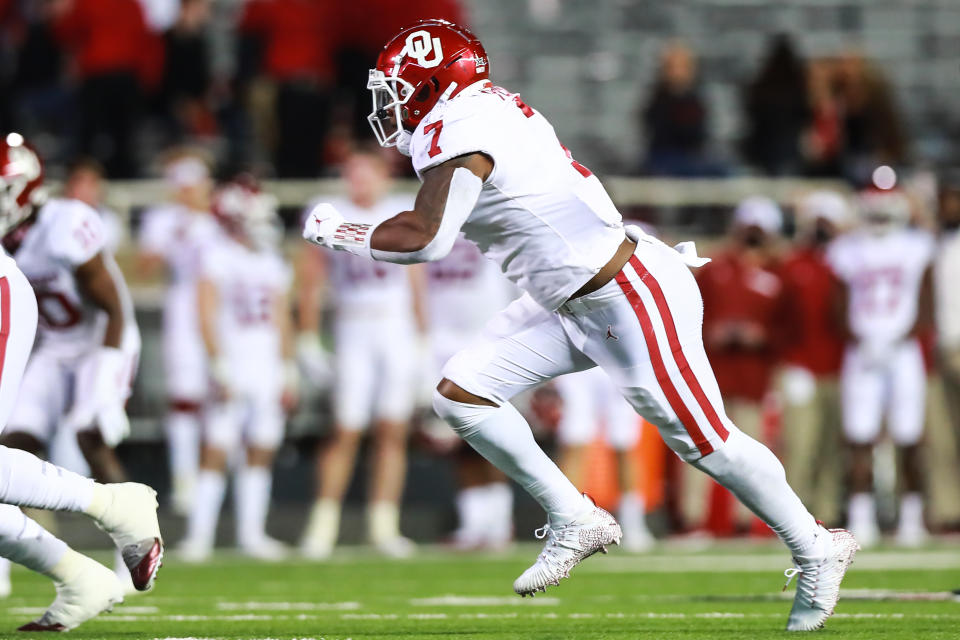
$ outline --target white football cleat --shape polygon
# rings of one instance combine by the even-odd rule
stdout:
[[[101,513],[95,519],[98,526],[109,534],[122,555],[136,590],[145,592],[151,588],[162,563],[164,549],[157,516],[158,503],[155,489],[137,482],[100,485],[110,493]]]
[[[74,565],[66,569],[72,576],[63,582],[55,581],[56,598],[44,614],[36,620],[20,627],[18,631],[67,631],[100,614],[105,611],[111,611],[114,605],[123,602],[123,587],[114,572],[92,559],[68,549],[67,554],[71,554],[67,561]]]
[[[241,554],[254,559],[265,561],[280,561],[288,557],[290,553],[289,547],[280,541],[265,535],[249,540],[245,540],[239,544],[239,550]]]
[[[798,576],[796,593],[793,606],[790,613],[787,626],[787,631],[809,631],[821,628],[829,616],[833,613],[839,597],[840,584],[856,553],[861,547],[849,531],[842,529],[833,529],[827,530],[821,527],[821,533],[826,533],[826,552],[822,559],[810,562],[796,563],[795,567],[786,570],[785,575],[788,579],[784,587],[788,586],[793,577]]]
[[[622,537],[621,527],[610,513],[594,505],[592,511],[585,517],[569,524],[554,526],[548,524],[534,532],[538,539],[547,539],[543,550],[534,564],[516,579],[513,586],[515,592],[522,596],[533,595],[538,591],[545,591],[548,585],[558,585],[560,579],[568,577],[570,570],[586,558],[597,552],[606,553],[606,545],[619,544]]]
[[[922,521],[907,521],[902,519],[895,534],[895,542],[897,546],[907,548],[918,548],[924,545],[929,539],[929,533]]]

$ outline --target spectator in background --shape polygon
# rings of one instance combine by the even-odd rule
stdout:
[[[707,138],[707,109],[696,88],[697,66],[692,51],[684,43],[674,42],[665,47],[661,55],[661,67],[652,93],[642,113],[642,122],[648,141],[647,155],[644,164],[646,174],[655,175],[688,177],[717,174],[717,168],[709,164],[704,155]]]
[[[245,6],[239,22],[239,31],[249,52],[253,40],[259,53],[259,70],[277,86],[274,108],[276,136],[274,150],[275,168],[279,177],[316,177],[322,169],[322,151],[329,121],[334,77],[333,48],[337,36],[332,9],[334,4],[315,0],[250,0]],[[373,11],[367,18],[377,15]]]
[[[79,143],[80,151],[101,161],[112,178],[123,178],[137,175],[137,160],[134,153],[134,132],[138,121],[143,86],[153,82],[157,76],[156,43],[146,27],[138,0],[53,0],[52,8],[56,16],[55,31],[75,66],[74,70],[79,82],[79,102],[80,120]]]
[[[842,175],[841,163],[844,138],[842,105],[837,95],[835,76],[835,60],[828,58],[810,61],[807,69],[808,89],[810,98],[811,118],[810,125],[803,138],[803,151],[806,161],[806,174],[811,176],[826,177],[838,177]]]
[[[744,143],[744,155],[751,165],[770,175],[786,175],[799,173],[803,164],[801,145],[801,136],[806,130],[810,121],[810,109],[806,73],[803,62],[796,52],[788,35],[780,34],[772,39],[769,51],[759,73],[747,89],[745,103],[747,133]]]
[[[736,209],[727,247],[696,273],[703,297],[704,309],[703,333],[706,352],[715,372],[728,416],[742,431],[764,442],[763,404],[771,387],[773,372],[778,359],[784,307],[783,290],[777,257],[777,239],[782,227],[782,212],[770,198],[758,196],[745,199]],[[732,497],[716,484],[708,519],[714,533],[733,534],[733,523],[728,514],[734,503]]]
[[[820,191],[808,194],[801,199],[796,209],[797,245],[784,260],[781,271],[786,307],[784,333],[783,369],[781,379],[785,467],[790,483],[813,512],[830,525],[839,526],[842,514],[841,501],[844,462],[841,458],[842,444],[838,378],[844,350],[844,337],[831,302],[836,280],[825,258],[826,246],[849,220],[846,198],[835,192]]]
[[[908,143],[901,119],[893,99],[891,87],[878,69],[868,63],[860,53],[850,52],[840,58],[835,75],[843,116],[844,144],[844,160],[847,176],[860,184],[866,184],[873,169],[880,164],[896,165],[905,161],[908,154]]]
[[[170,130],[170,143],[180,142],[185,137],[211,136],[216,130],[214,118],[209,105],[211,82],[210,56],[207,43],[207,31],[211,15],[211,0],[183,0],[177,19],[170,29],[164,34],[164,70],[160,94],[161,102]]]

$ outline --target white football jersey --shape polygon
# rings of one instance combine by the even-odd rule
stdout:
[[[478,152],[488,155],[495,165],[462,231],[485,255],[497,263],[505,275],[549,311],[558,308],[609,261],[624,238],[621,217],[598,179],[586,168],[575,161],[559,141],[550,123],[538,112],[523,103],[519,96],[489,85],[469,88],[449,101],[437,105],[419,124],[410,142],[413,166],[419,176],[427,169],[461,155]]]
[[[124,280],[111,255],[105,248],[106,236],[99,213],[77,199],[52,199],[37,212],[37,218],[25,233],[13,257],[34,288],[39,312],[37,349],[53,349],[59,357],[70,358],[81,356],[102,344],[107,317],[105,313],[81,295],[74,273],[77,268],[101,252],[120,292],[125,318],[124,348],[136,348],[138,340],[132,302]]]
[[[288,293],[292,280],[291,270],[278,253],[271,251],[255,251],[229,238],[225,237],[203,253],[200,273],[217,287],[219,305],[218,328],[219,345],[238,380],[260,380],[265,384],[274,384],[280,373],[282,358],[282,347],[279,320],[276,316],[278,300]]]
[[[460,333],[465,336],[471,336],[481,329],[488,319],[501,310],[514,298],[515,288],[502,276],[494,263],[483,256],[474,244],[460,235],[457,239],[449,255],[442,260],[427,263],[427,306],[429,314],[429,325],[432,331]]]
[[[412,299],[409,273],[404,265],[378,261],[341,251],[324,253],[328,268],[331,301],[338,313],[406,313],[411,309]],[[359,222],[379,223],[402,212],[413,208],[413,199],[405,196],[391,196],[383,199],[368,209],[361,208],[348,199],[336,200],[331,203],[348,219]]]
[[[857,230],[844,235],[835,240],[828,249],[827,259],[837,276],[847,285],[849,292],[848,317],[852,332],[861,341],[893,342],[904,338],[916,322],[921,285],[924,273],[932,261],[935,245],[933,236],[926,231],[905,228],[877,236],[865,230]]]
[[[144,214],[139,233],[139,244],[143,251],[162,256],[167,265],[169,279],[164,304],[164,330],[174,332],[196,332],[196,282],[199,276],[202,255],[222,239],[223,231],[211,214],[190,211],[181,205],[168,204],[155,207]]]

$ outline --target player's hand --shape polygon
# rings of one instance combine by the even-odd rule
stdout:
[[[70,428],[77,431],[95,426],[101,430],[105,442],[110,446],[114,446],[129,433],[129,423],[123,406],[130,374],[129,359],[122,350],[112,347],[102,347],[88,357],[80,367],[77,375],[76,398],[74,404],[65,418],[65,424]]]
[[[333,376],[329,356],[323,347],[318,336],[311,332],[304,332],[297,335],[296,346],[296,359],[300,369],[309,382],[314,386],[321,388],[325,388],[330,385]]]
[[[306,218],[302,234],[303,238],[309,242],[329,248],[333,248],[331,241],[334,233],[339,226],[344,223],[344,219],[334,206],[328,203],[320,203],[311,209]]]
[[[215,400],[219,402],[224,402],[230,399],[233,395],[229,365],[223,357],[216,357],[210,363],[210,367],[209,372],[213,395]]]

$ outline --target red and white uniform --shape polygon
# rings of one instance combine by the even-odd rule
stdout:
[[[229,375],[230,400],[214,410],[206,427],[207,441],[224,450],[232,450],[242,437],[247,444],[265,448],[276,448],[283,438],[284,416],[281,401],[284,385],[281,325],[276,315],[279,300],[287,295],[292,282],[291,270],[278,253],[270,251],[255,251],[229,238],[224,238],[214,246],[204,252],[200,267],[200,275],[215,285],[219,299],[218,334],[220,354],[226,364],[225,370]]]
[[[685,255],[640,232],[636,253],[615,279],[591,294],[566,301],[610,260],[626,236],[619,214],[596,177],[567,154],[546,119],[515,96],[499,88],[471,88],[431,110],[412,135],[411,152],[417,173],[461,154],[484,152],[496,165],[462,231],[486,256],[499,263],[504,274],[527,293],[488,323],[477,340],[449,360],[442,374],[470,393],[501,403],[553,377],[599,365],[639,414],[658,426],[665,441],[686,460],[696,460],[720,447],[734,427],[725,415],[719,390],[704,351],[702,340],[702,302]]]
[[[124,310],[124,331],[120,347],[128,360],[124,401],[129,396],[140,352],[140,338],[134,315],[132,302],[124,280],[105,244],[106,240],[100,215],[93,209],[78,200],[56,199],[44,205],[24,233],[14,254],[18,265],[34,289],[39,313],[37,341],[25,373],[20,394],[9,423],[10,428],[30,433],[42,441],[49,441],[71,404],[89,395],[88,386],[94,382],[82,373],[87,370],[84,366],[102,346],[107,319],[106,313],[81,296],[74,270],[102,252],[107,266],[113,274]]]
[[[169,400],[176,402],[202,403],[206,397],[208,382],[206,357],[199,329],[196,302],[196,284],[200,268],[201,256],[221,239],[222,231],[212,216],[205,213],[192,212],[181,206],[172,204],[159,206],[145,213],[139,235],[139,244],[144,251],[163,256],[168,268],[169,282],[164,301],[163,326],[163,348],[166,389]]]
[[[921,286],[924,274],[933,259],[935,244],[932,235],[924,231],[904,228],[877,235],[864,230],[852,232],[837,239],[828,250],[827,258],[836,275],[846,283],[849,292],[848,319],[855,341],[846,348],[842,372],[844,426],[847,437],[858,443],[873,442],[879,436],[884,416],[891,436],[898,444],[909,445],[917,442],[923,431],[925,396],[925,370],[919,341],[909,334],[917,319]]]
[[[37,325],[37,306],[33,291],[28,281],[14,261],[4,250],[0,247],[0,432],[4,429],[14,408],[23,375],[34,341]]]
[[[414,408],[416,389],[416,333],[409,271],[401,265],[375,261],[343,252],[326,253],[329,274],[331,302],[334,308],[335,366],[334,413],[337,424],[346,430],[362,430],[376,419],[404,422],[408,419]],[[379,222],[414,206],[411,198],[398,196],[383,199],[370,209],[362,209],[348,200],[336,202],[335,206],[354,220]]]

